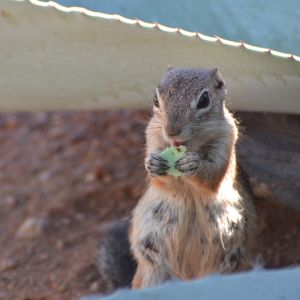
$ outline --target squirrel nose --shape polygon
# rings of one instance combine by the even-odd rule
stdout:
[[[170,136],[176,136],[180,134],[181,133],[181,129],[179,127],[171,126],[166,126],[166,133]]]

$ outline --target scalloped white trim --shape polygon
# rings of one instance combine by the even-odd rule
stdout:
[[[293,54],[286,53],[266,48],[259,47],[245,43],[244,41],[234,42],[236,41],[227,40],[217,36],[211,37],[198,32],[191,32],[178,28],[174,28],[170,27],[157,23],[151,23],[147,22],[137,19],[131,19],[115,14],[108,14],[100,12],[92,11],[82,7],[67,7],[59,4],[53,1],[46,2],[38,0],[10,0],[13,1],[24,2],[28,2],[34,5],[42,7],[49,7],[54,8],[59,11],[67,13],[78,13],[83,14],[88,16],[119,21],[126,24],[133,25],[137,25],[143,28],[150,29],[158,29],[163,32],[170,33],[177,33],[183,36],[191,38],[198,38],[204,41],[214,43],[220,43],[226,46],[237,47],[242,47],[247,50],[256,52],[263,53],[276,57],[286,59],[290,59],[297,62],[300,62],[300,57]]]

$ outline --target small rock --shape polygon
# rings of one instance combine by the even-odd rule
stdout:
[[[51,179],[51,173],[48,171],[44,171],[42,172],[38,175],[38,179],[42,182],[46,182],[49,181],[50,177]]]
[[[47,253],[41,253],[39,256],[39,262],[43,262],[48,260],[50,257],[51,256]]]
[[[2,300],[7,299],[8,299],[8,296],[6,292],[0,290],[0,299],[4,299]]]
[[[17,263],[16,259],[12,258],[5,258],[0,261],[0,271],[5,271],[10,270],[16,267],[17,267]]]
[[[111,175],[107,174],[108,175],[104,175],[102,179],[104,183],[109,183],[113,180],[112,179]]]
[[[97,179],[101,179],[103,176],[104,175],[108,172],[106,170],[102,165],[98,165],[95,169],[95,172],[94,172],[97,178]]]
[[[81,213],[76,213],[74,217],[76,220],[80,222],[84,221],[84,215]]]
[[[99,283],[97,282],[95,282],[91,284],[90,289],[91,292],[98,292],[99,290]]]
[[[265,199],[270,199],[270,198],[272,195],[272,193],[269,186],[266,183],[262,182],[257,182],[255,179],[251,178],[250,181],[251,182],[253,191],[256,196]]]
[[[47,221],[45,219],[41,218],[28,218],[22,223],[18,230],[17,235],[18,238],[36,238],[40,236],[44,231],[47,225]]]
[[[62,137],[64,134],[63,126],[59,127],[61,126],[55,126],[57,127],[52,127],[52,128],[49,132],[48,134],[50,138],[54,138],[53,139]]]
[[[63,218],[61,222],[62,222],[63,225],[67,226],[71,224],[71,219],[64,217],[66,218]]]
[[[16,197],[13,196],[9,196],[5,198],[4,201],[5,205],[9,208],[12,208],[16,207],[17,203],[17,201]]]
[[[85,180],[87,183],[91,183],[95,181],[96,179],[96,174],[95,174],[91,172],[87,174],[86,173]]]
[[[64,284],[62,284],[58,287],[58,291],[62,293],[66,291],[66,285]]]
[[[12,281],[13,282],[9,282],[6,286],[6,290],[9,291],[14,291],[16,288],[16,283]],[[5,300],[11,299],[9,298],[5,298]]]
[[[57,279],[57,275],[54,273],[50,275],[50,280],[51,282],[55,282]]]
[[[36,122],[42,125],[43,124],[47,124],[47,123],[49,120],[49,114],[45,112],[39,112],[34,115],[35,119]]]
[[[17,126],[17,119],[15,115],[8,115],[6,120],[6,124],[5,125],[7,129],[15,129]]]
[[[57,250],[62,250],[65,246],[65,242],[62,240],[60,239],[56,241],[55,246]]]

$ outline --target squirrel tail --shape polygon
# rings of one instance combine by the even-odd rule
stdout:
[[[102,281],[105,292],[111,292],[114,290],[119,288],[130,287],[136,268],[136,263],[131,252],[130,247],[128,234],[130,225],[130,218],[124,218],[124,219],[112,222],[103,234],[98,248],[97,265]]]

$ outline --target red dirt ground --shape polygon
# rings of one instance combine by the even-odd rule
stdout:
[[[143,165],[144,130],[148,117],[148,112],[113,112],[45,113],[0,114],[0,250],[0,299],[32,300],[61,299],[77,299],[83,295],[101,292],[101,280],[94,265],[96,247],[105,224],[111,220],[130,214],[145,186],[145,171]],[[259,231],[255,246],[256,256],[261,258],[267,268],[276,268],[300,264],[300,212],[263,200],[255,200],[259,219]],[[17,233],[22,223],[29,218],[41,218],[45,223],[42,232],[35,237],[18,237]]]

